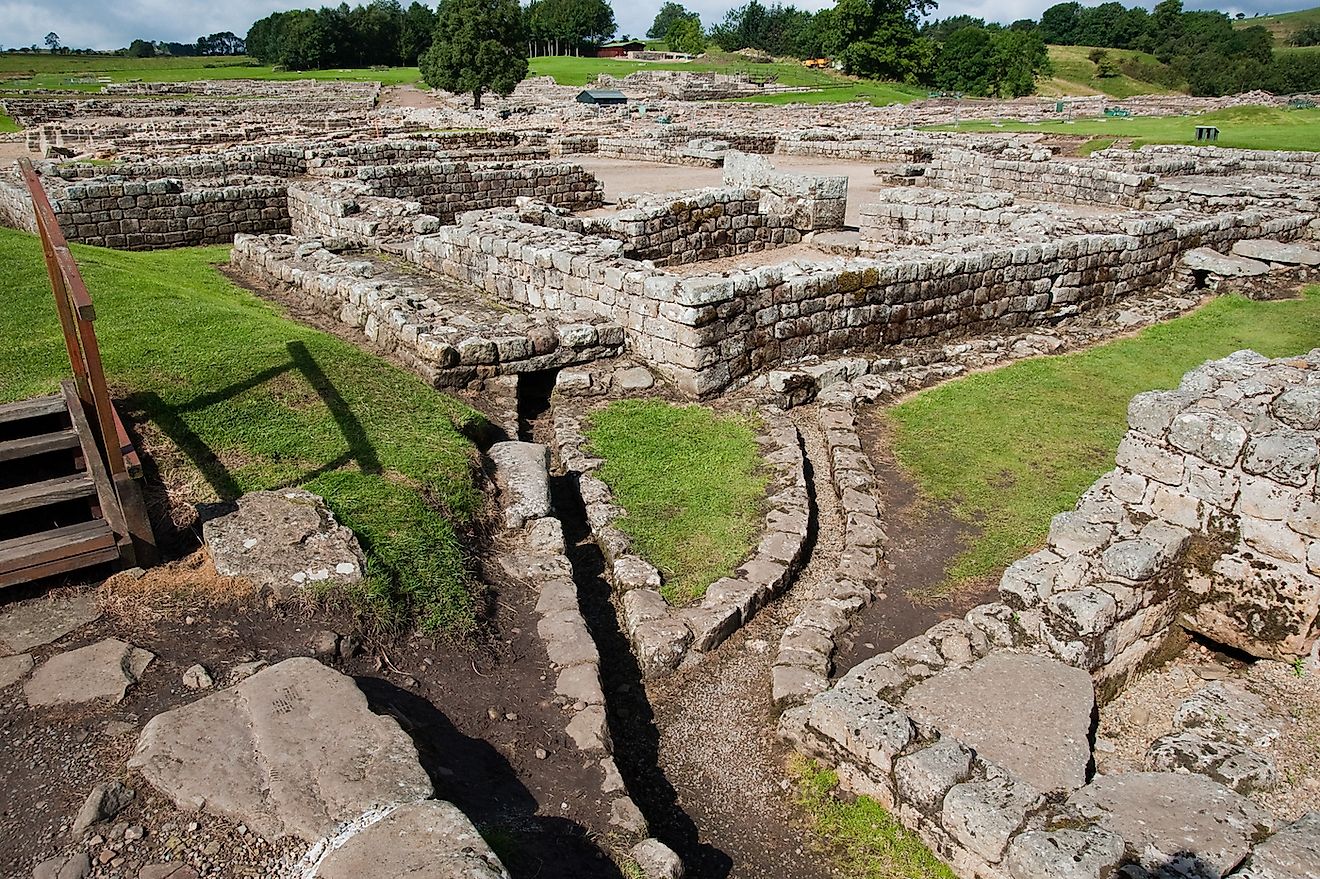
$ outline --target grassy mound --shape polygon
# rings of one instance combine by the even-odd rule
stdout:
[[[1110,77],[1097,77],[1097,65],[1088,58],[1095,47],[1050,45],[1048,49],[1053,71],[1052,79],[1041,81],[1038,90],[1040,94],[1070,96],[1102,94],[1117,98],[1126,98],[1134,95],[1172,93],[1170,88],[1122,74]],[[1106,49],[1108,55],[1117,65],[1130,60],[1163,67],[1153,55],[1132,50]]]
[[[96,327],[113,393],[149,442],[166,484],[188,487],[195,500],[232,499],[247,491],[302,485],[325,497],[338,516],[359,535],[368,553],[368,583],[354,598],[382,626],[399,627],[418,619],[426,631],[460,633],[475,626],[477,606],[466,572],[460,532],[471,525],[483,502],[473,474],[474,448],[455,426],[480,416],[401,370],[334,337],[292,322],[275,308],[229,282],[214,267],[227,259],[228,248],[216,247],[137,253],[73,246],[98,310]],[[37,237],[0,228],[0,286],[6,293],[0,328],[7,349],[0,363],[0,402],[52,392],[69,370]]]
[[[752,549],[761,525],[761,503],[766,488],[753,426],[742,418],[718,416],[700,405],[676,406],[657,401],[618,401],[593,414],[587,433],[593,452],[606,461],[600,474],[627,515],[615,524],[630,537],[639,553],[659,569],[666,579],[663,591],[668,601],[679,605],[704,594],[708,586],[721,577],[729,576]]]
[[[919,394],[886,413],[894,430],[897,457],[926,494],[949,505],[958,518],[980,526],[981,533],[952,566],[944,594],[966,582],[991,575],[1043,543],[1052,515],[1070,509],[1097,477],[1113,467],[1115,451],[1126,429],[1126,408],[1131,397],[1145,390],[1175,387],[1184,373],[1207,360],[1248,348],[1270,357],[1298,354],[1320,345],[1320,287],[1311,287],[1301,299],[1274,302],[1252,301],[1233,294],[1219,298],[1194,313],[1145,330],[1138,335],[1075,354],[1035,359],[967,377]]]

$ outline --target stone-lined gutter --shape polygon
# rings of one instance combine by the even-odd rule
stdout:
[[[885,586],[883,568],[885,535],[882,527],[873,466],[861,447],[856,426],[856,403],[874,401],[874,396],[846,385],[837,385],[820,394],[817,412],[829,465],[830,484],[837,497],[844,520],[843,548],[832,577],[823,580],[782,634],[772,673],[772,699],[781,708],[799,704],[827,689],[836,639],[849,626],[849,615],[869,604]]]
[[[567,733],[582,753],[598,761],[603,777],[601,794],[610,805],[610,823],[634,841],[647,837],[647,822],[627,791],[613,756],[613,744],[608,727],[605,697],[601,682],[599,650],[592,637],[581,608],[560,520],[553,515],[550,490],[550,452],[544,445],[525,442],[501,442],[488,451],[499,493],[506,549],[497,559],[507,576],[529,584],[537,591],[537,630],[556,676],[554,691],[565,700],[571,716],[566,725]]]
[[[814,518],[806,482],[805,463],[800,434],[780,409],[766,408],[760,412],[763,427],[758,439],[764,463],[772,470],[764,526],[756,551],[734,571],[734,575],[712,583],[699,605],[672,607],[661,594],[662,576],[658,570],[635,553],[626,534],[612,524],[625,514],[614,502],[609,488],[596,474],[604,461],[591,455],[582,425],[589,412],[560,405],[554,409],[555,444],[564,470],[577,475],[593,538],[606,558],[608,578],[617,593],[623,623],[645,678],[655,678],[673,671],[690,655],[712,651],[791,585],[804,562],[804,553]]]

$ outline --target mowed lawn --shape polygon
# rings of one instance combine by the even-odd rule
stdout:
[[[215,268],[228,259],[228,247],[213,247],[137,253],[73,246],[97,309],[96,327],[113,395],[151,443],[156,465],[168,484],[189,486],[194,500],[231,499],[247,491],[302,485],[325,497],[340,519],[358,534],[369,554],[368,584],[351,598],[366,614],[369,625],[398,630],[417,622],[428,633],[462,633],[474,629],[479,605],[468,577],[462,536],[473,524],[484,502],[475,478],[475,451],[459,428],[476,425],[479,415],[401,370],[338,339],[288,320],[277,308],[229,282]],[[53,392],[69,370],[37,237],[0,228],[0,288],[5,294],[0,316],[0,402]]]
[[[605,461],[599,475],[627,514],[614,524],[630,537],[637,552],[660,570],[665,581],[661,591],[671,604],[680,605],[703,595],[711,583],[732,573],[753,547],[762,525],[762,506],[766,485],[753,423],[734,415],[721,416],[701,405],[680,406],[658,401],[630,401],[622,400],[592,414],[587,433],[593,451]]]
[[[997,122],[969,122],[937,128],[977,131],[1041,132],[1045,133],[1133,139],[1133,149],[1144,143],[1161,144],[1195,144],[1195,128],[1199,125],[1214,125],[1221,128],[1217,146],[1233,148],[1320,151],[1320,109],[1293,110],[1252,106],[1229,109],[1191,116],[1160,117],[1096,118],[1041,123]]]
[[[186,82],[215,79],[295,80],[302,79],[368,81],[378,81],[386,85],[414,83],[421,79],[417,67],[334,69],[307,71],[277,70],[268,65],[259,65],[245,57],[167,57],[143,59],[106,55],[0,54],[0,89],[37,88],[98,91],[104,83],[96,80],[106,79],[112,82]]]
[[[1297,355],[1320,345],[1320,286],[1312,286],[1301,298],[1276,302],[1252,301],[1233,294],[1217,298],[1196,312],[1089,351],[1025,361],[996,370],[972,375],[918,394],[885,413],[894,433],[897,459],[912,474],[925,494],[949,506],[957,517],[981,528],[969,549],[954,562],[941,596],[965,583],[992,575],[1043,543],[1052,515],[1070,509],[1096,478],[1114,466],[1115,451],[1126,429],[1126,408],[1131,397],[1145,390],[1176,387],[1183,374],[1201,363],[1246,348],[1271,357]]]

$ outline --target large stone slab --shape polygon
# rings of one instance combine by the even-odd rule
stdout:
[[[1281,830],[1257,846],[1243,866],[1234,875],[1235,879],[1320,879],[1320,812],[1310,812]]]
[[[1203,271],[1222,277],[1250,277],[1268,274],[1269,266],[1265,263],[1239,256],[1221,254],[1207,247],[1202,247],[1187,251],[1183,257],[1184,265],[1194,271]]]
[[[320,879],[477,879],[508,879],[508,874],[499,860],[464,813],[450,803],[435,799],[400,806],[352,836],[338,848],[326,855],[311,875]]]
[[[503,509],[506,527],[513,529],[520,528],[527,521],[548,516],[552,510],[549,481],[549,449],[544,445],[525,442],[504,442],[493,445],[487,453],[495,468],[495,480],[500,492],[500,502]]]
[[[1083,786],[1091,756],[1089,737],[1095,701],[1091,677],[1083,671],[1048,658],[1001,651],[989,655],[966,668],[944,672],[915,685],[904,695],[903,704],[913,716],[932,722],[944,735],[963,742],[1042,792],[1071,791]]]
[[[129,765],[184,810],[209,812],[244,824],[270,841],[291,835],[313,842],[371,809],[426,799],[433,793],[429,778],[419,763],[415,746],[394,720],[371,712],[361,691],[351,679],[309,658],[293,658],[270,667],[233,687],[155,717],[145,725]]]
[[[82,703],[100,700],[122,701],[129,687],[137,683],[148,666],[155,658],[153,654],[118,639],[105,639],[97,643],[53,656],[33,673],[24,685],[24,694],[29,704],[35,706],[47,706]]]
[[[1246,856],[1253,843],[1271,829],[1272,818],[1252,802],[1204,776],[1191,773],[1142,772],[1099,777],[1068,800],[1083,817],[1124,838],[1129,858],[1138,859],[1150,870],[1177,860],[1191,875],[1216,879],[1235,867]]]
[[[1254,260],[1292,265],[1320,266],[1320,251],[1304,246],[1263,239],[1236,241],[1231,250],[1234,255]]]
[[[302,489],[252,492],[240,498],[234,511],[203,522],[203,539],[219,574],[245,578],[260,588],[269,588],[278,596],[285,597],[317,583],[330,583],[343,586],[355,584],[363,579],[364,555],[351,530],[339,524],[321,497]]]
[[[93,591],[74,595],[55,599],[39,598],[10,606],[0,613],[0,654],[22,653],[53,642],[100,617]]]
[[[8,687],[22,679],[32,670],[34,663],[31,654],[20,654],[20,655],[0,657],[0,690]]]

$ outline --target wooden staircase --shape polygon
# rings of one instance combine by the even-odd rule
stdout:
[[[42,187],[28,162],[21,166],[29,189],[73,376],[61,383],[60,393],[0,405],[0,588],[106,563],[147,564],[155,562],[155,543],[141,494],[142,467],[108,395],[93,324],[96,312]]]

